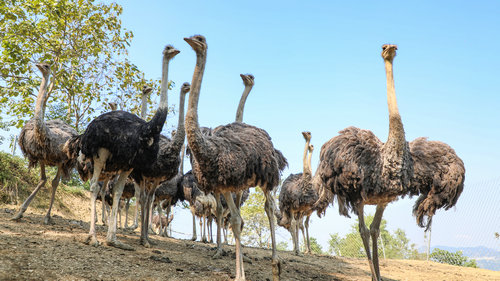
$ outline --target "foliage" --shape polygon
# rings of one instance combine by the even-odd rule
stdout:
[[[441,263],[445,263],[458,266],[478,268],[478,266],[475,259],[469,259],[468,257],[464,256],[463,255],[462,251],[458,251],[454,253],[452,253],[448,251],[436,248],[435,248],[431,254],[430,257],[431,260]]]
[[[495,233],[495,237],[496,239],[500,239],[500,233],[496,232]]]
[[[242,233],[242,242],[246,245],[264,248],[271,248],[270,232],[269,223],[264,207],[265,201],[265,197],[262,191],[253,190],[250,194],[246,202],[241,208],[241,215],[245,224]]]
[[[17,203],[17,197],[28,194],[27,190],[37,184],[37,178],[36,174],[28,170],[26,161],[19,157],[13,156],[4,152],[0,152],[0,203]]]
[[[60,118],[71,124],[80,132],[95,114],[104,112],[107,101],[112,100],[118,102],[122,109],[136,111],[140,98],[140,88],[147,83],[158,93],[158,82],[152,80],[146,81],[142,72],[126,58],[128,47],[133,37],[132,32],[122,28],[120,17],[122,13],[122,7],[115,3],[104,4],[91,0],[27,0],[23,1],[7,0],[0,3],[0,113],[11,117],[8,125],[22,127],[25,121],[33,115],[37,89],[40,82],[39,74],[33,64],[39,62],[51,63],[52,74],[48,88],[48,94],[45,105],[50,96],[51,100],[47,108],[49,118]]]
[[[281,241],[276,244],[277,250],[284,251],[288,250],[289,245],[288,244],[286,241]]]
[[[387,258],[400,259],[415,259],[420,257],[418,252],[415,248],[415,244],[411,244],[403,229],[396,229],[392,234],[386,229],[387,221],[382,219],[380,227],[380,235],[378,241],[378,246],[379,256]],[[351,232],[342,237],[337,233],[331,234],[328,242],[329,246],[328,253],[340,256],[361,258],[366,257],[366,254],[361,237],[359,233],[358,221],[351,226]],[[370,225],[374,217],[373,215],[368,215],[365,219],[366,224]]]
[[[322,251],[322,246],[318,243],[317,239],[313,237],[310,237],[310,244],[311,252],[315,254],[324,254],[323,249]],[[302,252],[304,252],[306,247],[304,243],[303,242],[300,246]]]

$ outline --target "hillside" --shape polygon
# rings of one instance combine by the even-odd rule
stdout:
[[[230,280],[234,275],[234,250],[232,246],[225,246],[227,255],[217,261],[211,258],[214,252],[214,245],[177,239],[152,237],[159,244],[149,249],[138,245],[139,233],[120,230],[118,235],[119,239],[135,247],[135,251],[128,252],[102,245],[96,248],[83,244],[88,228],[87,217],[89,208],[87,193],[83,197],[64,192],[60,192],[70,208],[55,207],[54,225],[42,225],[44,210],[30,209],[20,223],[9,220],[16,206],[4,204],[0,209],[0,280],[52,280],[56,279],[71,280],[91,279],[108,280],[124,279],[129,280]],[[297,257],[288,252],[279,252],[282,263],[282,280],[371,280],[369,268],[365,259],[340,258],[325,256],[311,256]],[[403,260],[381,260],[381,269],[384,280],[500,280],[500,272],[440,264],[432,262]],[[271,279],[270,250],[251,248],[244,248],[246,258],[245,265],[248,280],[266,280]],[[104,242],[106,227],[98,226],[98,239]]]

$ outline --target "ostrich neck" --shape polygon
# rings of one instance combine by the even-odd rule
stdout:
[[[393,68],[392,61],[384,60],[385,64],[386,75],[387,81],[387,98],[389,113],[389,133],[387,143],[394,145],[398,150],[402,150],[406,141],[404,129],[401,117],[398,110],[397,102],[396,98],[394,82],[393,73]]]
[[[312,175],[311,159],[312,157],[312,151],[309,151],[308,158],[308,167],[310,175]]]
[[[162,70],[162,77],[160,95],[160,104],[159,108],[162,109],[167,109],[168,105],[168,78],[169,62],[168,58],[165,56],[163,57]]]
[[[247,87],[246,85],[242,95],[237,109],[235,121],[238,122],[242,122],[243,120],[243,116],[244,108],[246,101],[247,98],[253,86],[252,85],[248,85]]]
[[[184,115],[184,111],[185,99],[186,93],[181,93],[180,95],[179,112],[178,127],[173,139],[172,145],[174,149],[177,153],[181,150],[184,143],[185,136]]]
[[[179,170],[179,174],[181,175],[185,174],[183,172],[184,161],[185,153],[185,144],[183,143],[181,150],[181,160]]]
[[[42,76],[42,80],[40,85],[39,92],[37,98],[34,116],[35,124],[35,129],[37,133],[37,135],[42,136],[44,136],[46,132],[46,127],[44,122],[45,102],[48,92],[47,90],[49,77]]]
[[[308,150],[310,142],[310,140],[306,140],[305,149],[304,147],[303,162],[303,175],[306,176],[311,176],[310,169],[308,166],[307,156],[308,154]]]
[[[193,75],[191,86],[191,91],[189,97],[188,106],[188,110],[186,116],[186,133],[189,145],[192,152],[196,157],[202,156],[204,149],[204,139],[199,126],[198,119],[198,112],[197,114],[199,97],[203,75],[206,61],[206,56],[197,53],[197,57],[195,69]]]
[[[141,108],[141,117],[144,121],[146,119],[147,115],[147,109],[148,111],[147,105],[149,94],[150,93],[143,93],[142,97]]]
[[[152,120],[147,123],[148,128],[146,131],[148,135],[153,135],[160,134],[163,128],[164,123],[165,123],[168,112],[168,99],[167,95],[168,89],[168,70],[169,60],[164,55],[163,59],[162,72],[162,77],[160,93],[160,102],[159,107],[152,119]]]

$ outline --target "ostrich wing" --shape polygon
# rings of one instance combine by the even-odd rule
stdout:
[[[356,203],[368,197],[366,196],[384,192],[383,191],[382,179],[375,176],[381,174],[380,170],[382,166],[381,153],[383,143],[370,131],[353,127],[349,127],[341,131],[339,135],[331,139],[322,146],[320,154],[320,161],[317,173],[320,177],[323,187],[331,190],[337,196],[339,205],[339,212],[343,215],[349,217],[348,212],[354,210]]]
[[[411,183],[410,194],[413,195],[420,194],[414,206],[413,213],[416,217],[417,222],[419,226],[428,229],[432,221],[432,217],[438,209],[443,207],[447,210],[455,205],[463,189],[465,174],[465,168],[462,160],[458,157],[453,149],[446,144],[438,141],[429,141],[422,137],[410,142],[410,152],[412,156],[414,165],[414,171]],[[427,216],[427,220],[423,219]]]

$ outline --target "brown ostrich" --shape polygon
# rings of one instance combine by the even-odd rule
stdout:
[[[465,173],[463,163],[453,150],[443,143],[435,142],[429,142],[424,139],[416,139],[410,146],[406,140],[402,121],[398,110],[394,85],[392,63],[397,51],[397,45],[382,45],[382,56],[384,60],[387,79],[387,96],[389,112],[389,134],[386,143],[382,143],[371,131],[350,127],[340,131],[340,135],[331,139],[322,146],[320,154],[320,161],[315,180],[330,192],[337,196],[340,214],[348,217],[351,210],[358,215],[360,232],[372,275],[372,280],[381,280],[379,266],[377,240],[383,213],[388,203],[397,200],[398,196],[421,194],[414,208],[414,213],[417,217],[418,224],[423,227],[422,216],[429,216],[429,222],[436,209],[443,207],[447,209],[455,205],[462,190]],[[377,205],[373,221],[369,229],[365,226],[363,209],[365,205]],[[373,253],[370,252],[370,237],[371,236]]]
[[[311,132],[303,132],[302,134],[305,140],[305,144],[303,156],[303,173],[296,174],[292,174],[283,182],[279,197],[279,213],[277,213],[278,220],[278,224],[288,229],[292,236],[292,240],[294,244],[294,251],[296,255],[300,254],[299,249],[298,232],[299,228],[301,229],[306,247],[306,253],[310,253],[310,245],[308,231],[310,215],[315,211],[321,216],[325,211],[329,203],[327,196],[322,198],[321,205],[318,200],[320,197],[320,191],[319,186],[313,184],[312,179],[311,158],[314,147],[310,144]],[[304,231],[304,227],[303,223],[304,217],[306,226]]]
[[[34,167],[38,164],[40,165],[40,181],[29,197],[25,200],[17,214],[12,219],[17,221],[21,218],[31,202],[38,192],[45,184],[47,181],[45,170],[45,166],[57,166],[57,171],[56,175],[52,181],[51,201],[43,223],[47,224],[51,222],[51,211],[53,204],[56,190],[61,177],[68,178],[71,170],[75,163],[74,158],[70,157],[63,151],[63,147],[70,138],[76,136],[77,132],[71,127],[60,120],[56,120],[44,121],[45,103],[48,97],[48,88],[50,73],[50,65],[43,63],[35,64],[42,74],[42,78],[39,91],[37,98],[34,117],[25,124],[20,133],[19,140],[20,147],[24,155],[29,161],[29,168]]]
[[[223,197],[220,193],[216,193],[215,197],[217,201],[217,212],[216,216],[217,232],[216,240],[217,244],[217,249],[214,258],[219,258],[222,254],[221,231],[223,224],[223,218],[229,215],[229,209],[226,202]],[[251,74],[240,74],[240,78],[241,77],[245,86],[236,112],[235,122],[243,122],[243,118],[244,108],[246,100],[254,85],[255,77]],[[242,200],[243,193],[240,192],[232,195],[239,209],[249,195],[248,191],[246,191],[246,196],[244,200]]]
[[[266,197],[265,209],[269,219],[271,232],[273,253],[272,257],[273,271],[273,276],[275,280],[279,279],[280,266],[276,250],[273,209],[274,200],[270,192],[279,184],[280,174],[288,163],[282,153],[274,148],[270,136],[263,130],[253,126],[238,122],[215,128],[211,136],[203,135],[198,123],[197,109],[202,79],[206,61],[207,47],[205,37],[197,35],[185,39],[196,53],[197,59],[192,82],[192,86],[186,118],[186,131],[189,147],[194,158],[193,165],[193,172],[201,190],[207,194],[211,192],[222,193],[227,201],[231,214],[231,225],[236,241],[236,280],[245,280],[242,251],[240,240],[241,231],[243,226],[239,210],[232,197],[231,192],[240,192],[251,187],[260,186]]]
[[[167,93],[168,73],[168,62],[180,52],[171,46],[167,46],[163,53],[163,65],[162,86],[160,94],[160,104],[158,109],[151,121],[147,122],[135,115],[124,111],[112,111],[99,116],[90,123],[83,134],[72,139],[67,146],[68,154],[75,155],[81,153],[80,158],[87,162],[91,162],[93,169],[91,184],[92,195],[91,200],[91,215],[89,235],[87,241],[93,245],[98,245],[95,228],[95,201],[98,191],[98,181],[103,170],[110,177],[118,174],[117,184],[114,189],[114,198],[120,198],[126,181],[129,176],[134,169],[145,170],[151,169],[159,156],[160,144],[160,133],[166,120],[168,109]],[[106,241],[108,245],[128,250],[133,250],[133,248],[120,242],[116,238],[116,223],[119,200],[114,200],[108,230]]]

